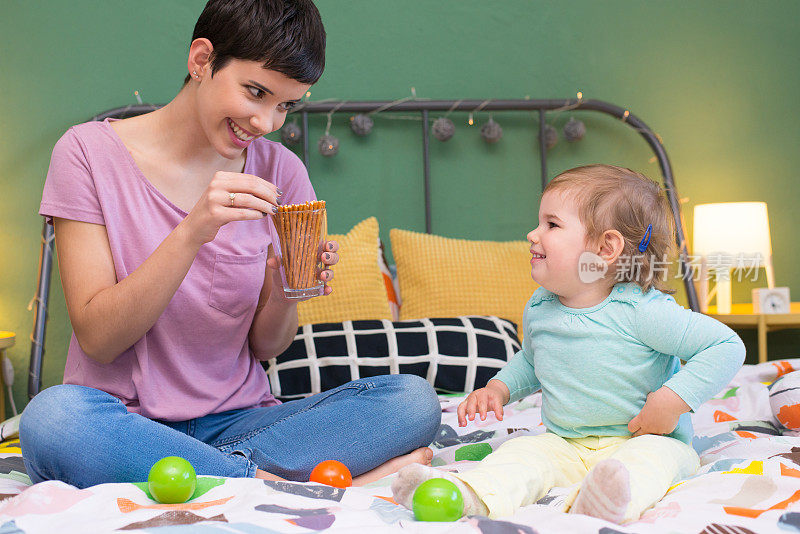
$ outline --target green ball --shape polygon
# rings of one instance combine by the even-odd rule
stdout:
[[[193,494],[196,488],[196,474],[192,465],[182,457],[170,456],[157,461],[150,470],[148,478],[148,488],[154,499],[163,504],[185,503]]]
[[[458,520],[463,514],[463,497],[457,486],[451,481],[441,478],[432,478],[419,485],[415,491],[412,500],[412,506],[415,517],[419,521],[431,521],[446,522]]]

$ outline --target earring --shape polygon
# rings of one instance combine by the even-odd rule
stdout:
[[[195,78],[198,79],[199,79],[199,75],[197,73],[195,69],[192,73]]]

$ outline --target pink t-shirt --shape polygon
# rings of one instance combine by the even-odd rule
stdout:
[[[107,392],[122,400],[130,411],[150,418],[171,421],[186,420],[228,410],[279,404],[270,392],[265,371],[249,349],[248,336],[265,274],[271,217],[256,221],[236,221],[223,226],[213,241],[203,245],[178,290],[152,328],[131,347],[107,365],[90,359],[81,349],[73,332],[67,357],[63,383],[90,386]],[[39,213],[43,215],[105,225],[118,282],[138,268],[187,214],[171,202],[146,179],[107,120],[82,124],[70,128],[54,146]],[[303,162],[282,145],[259,137],[248,148],[244,171],[275,184],[283,191],[283,203],[301,203],[316,198]]]

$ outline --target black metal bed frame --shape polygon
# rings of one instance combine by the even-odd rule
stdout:
[[[545,144],[545,115],[547,111],[564,110],[596,111],[615,117],[634,129],[644,138],[655,154],[658,161],[675,224],[680,265],[683,276],[688,302],[692,310],[699,311],[699,300],[692,281],[686,235],[671,166],[664,147],[657,135],[640,119],[626,109],[604,101],[573,99],[442,100],[366,101],[341,101],[303,102],[292,111],[301,115],[303,147],[303,161],[308,167],[309,157],[308,118],[309,114],[391,112],[409,112],[421,114],[426,233],[431,233],[431,225],[429,131],[429,112],[520,111],[539,111],[539,145],[541,160],[541,181],[543,189],[547,183],[547,150]],[[41,389],[41,371],[45,339],[50,282],[53,260],[54,229],[46,221],[43,225],[38,279],[34,310],[34,325],[32,331],[28,391],[29,398],[33,398]],[[107,118],[125,118],[153,111],[160,106],[143,104],[115,108],[94,116],[91,120],[101,121]]]

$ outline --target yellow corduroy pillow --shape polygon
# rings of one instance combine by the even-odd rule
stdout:
[[[378,262],[379,227],[376,217],[370,217],[359,223],[344,235],[329,235],[329,239],[337,241],[340,246],[339,252],[340,260],[333,268],[334,278],[329,284],[333,290],[332,295],[313,298],[298,304],[299,324],[338,322],[349,320],[378,319],[392,319],[387,293]]]
[[[518,328],[518,336],[522,339],[522,315],[526,303],[538,286],[531,278],[530,245],[525,241],[498,242],[455,239],[396,229],[391,229],[390,234],[392,250],[396,264],[402,302],[399,319],[404,320],[428,317],[454,317],[464,315],[494,315],[514,321]]]

